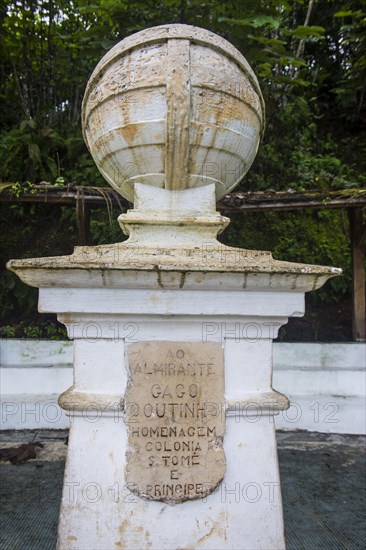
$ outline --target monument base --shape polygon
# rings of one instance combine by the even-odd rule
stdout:
[[[286,397],[272,389],[272,341],[289,317],[304,315],[304,292],[318,288],[339,269],[275,261],[269,252],[248,251],[221,245],[215,237],[229,221],[216,213],[214,185],[188,190],[170,191],[135,184],[135,209],[118,218],[129,239],[123,243],[93,247],[77,247],[71,256],[10,261],[9,265],[26,283],[40,288],[39,311],[57,313],[74,342],[74,384],[58,401],[72,418],[57,545],[60,550],[108,550],[113,548],[157,550],[220,549],[284,549],[282,506],[273,416],[290,406]]]
[[[66,324],[74,342],[75,381],[73,387],[60,397],[60,404],[69,412],[71,423],[68,457],[65,474],[57,547],[61,550],[120,548],[164,550],[196,548],[219,549],[284,548],[282,506],[274,424],[274,414],[289,407],[287,398],[271,389],[272,343],[280,325],[286,321],[283,317],[251,315],[249,309],[242,315],[225,315],[224,300],[217,304],[224,314],[219,316],[198,314],[194,301],[187,299],[185,314],[145,315],[112,315],[81,312],[65,315],[59,313],[59,319]],[[136,412],[135,403],[124,401],[129,382],[126,351],[137,343],[152,342],[157,345],[181,342],[183,347],[189,342],[203,346],[213,342],[223,348],[225,368],[225,403],[210,403],[208,413],[216,406],[216,411],[226,419],[226,429],[223,435],[223,447],[226,458],[226,470],[223,480],[215,486],[210,494],[193,500],[189,498],[197,488],[182,484],[181,490],[188,496],[186,501],[172,503],[172,484],[158,482],[151,486],[149,498],[141,497],[126,479],[126,467],[129,450],[128,427]],[[153,454],[164,455],[156,451],[156,442],[165,443],[169,438],[157,438],[146,431],[141,434],[141,425],[139,439],[143,450],[155,444]],[[300,313],[302,298],[299,294],[287,293],[288,314]],[[53,291],[44,289],[40,298],[42,309],[46,308]],[[164,456],[168,457],[168,470],[175,453],[165,446]],[[198,292],[196,303],[204,302],[204,292]],[[117,337],[116,326],[129,333]],[[193,427],[206,426],[204,422],[192,420]],[[203,475],[196,483],[205,485],[208,476]],[[59,306],[65,307],[65,297],[59,297]],[[287,301],[282,292],[282,305]],[[156,294],[158,303],[161,291]],[[116,333],[113,339],[112,328]]]
[[[163,550],[196,548],[253,550],[257,548],[276,549],[285,548],[280,484],[274,426],[270,417],[228,417],[224,445],[227,462],[227,471],[224,480],[213,493],[203,499],[173,504],[141,499],[127,488],[124,477],[126,449],[126,429],[121,418],[119,422],[112,416],[99,418],[97,423],[89,422],[80,417],[75,417],[71,426],[69,443],[70,447],[65,476],[58,536],[58,549],[98,550],[115,548]]]

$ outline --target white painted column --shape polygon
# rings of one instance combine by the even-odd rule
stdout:
[[[272,357],[272,340],[284,318],[273,317],[212,315],[124,315],[88,314],[84,312],[58,317],[68,324],[69,334],[74,336],[74,386],[60,397],[60,403],[71,414],[71,428],[59,527],[58,549],[62,550],[120,548],[161,550],[175,548],[233,548],[250,550],[254,548],[279,549],[284,547],[282,507],[273,416],[277,410],[287,408],[287,399],[271,389]],[[126,389],[127,377],[124,349],[137,341],[221,342],[224,348],[225,370],[226,429],[224,443],[227,465],[225,477],[212,494],[202,499],[175,504],[144,500],[130,491],[125,480],[126,453],[127,447],[126,415],[133,414],[133,406],[124,412],[121,402]],[[195,303],[190,301],[186,307],[193,310],[204,301],[204,293],[199,292]]]
[[[73,414],[59,532],[59,550],[109,550],[113,548],[157,550],[220,549],[283,549],[283,525],[273,415],[289,406],[287,398],[271,389],[273,332],[290,317],[304,314],[304,292],[318,288],[329,278],[340,273],[338,269],[274,261],[270,252],[243,250],[222,245],[215,238],[230,221],[214,210],[216,201],[239,183],[254,159],[263,129],[264,102],[256,79],[246,60],[232,45],[208,31],[183,25],[169,25],[142,31],[115,46],[98,65],[90,78],[83,103],[83,128],[88,147],[106,180],[121,194],[134,202],[134,208],[117,218],[128,238],[126,242],[94,247],[76,247],[72,255],[55,258],[15,260],[7,264],[26,283],[40,288],[39,311],[58,313],[75,342],[74,386],[60,396],[60,405]],[[162,459],[147,456],[142,443],[131,444],[127,451],[126,422],[133,413],[123,401],[133,387],[135,400],[154,396],[149,376],[159,381],[159,369],[147,372],[146,365],[155,366],[148,353],[167,358],[173,348],[189,355],[191,364],[181,365],[184,374],[174,373],[177,389],[185,380],[197,380],[193,414],[188,418],[198,432],[209,397],[225,402],[227,423],[222,442],[224,423],[211,419],[214,432],[207,433],[198,463],[183,464],[180,474],[196,492],[184,494],[178,482],[170,499],[158,500],[163,495],[148,493],[148,487],[168,486],[169,474]],[[160,429],[179,424],[173,408],[171,415],[157,414],[151,421],[140,415],[141,426]],[[131,478],[144,477],[145,492],[137,485],[138,498],[126,486],[126,469]],[[204,174],[208,164],[224,167],[229,162],[239,170],[220,170],[219,180]],[[212,493],[196,489],[206,481],[217,487]],[[231,94],[221,94],[226,81],[235,82]],[[127,364],[136,361],[136,371],[127,380]],[[207,367],[206,375],[191,368],[194,362]],[[131,91],[142,99],[136,103],[127,100]],[[201,93],[208,81],[212,84],[208,97]],[[131,162],[136,170],[133,177],[125,171]],[[237,82],[246,95],[235,92]],[[135,76],[125,85],[131,70]],[[181,416],[181,428],[187,417]],[[225,373],[226,392],[222,384]]]

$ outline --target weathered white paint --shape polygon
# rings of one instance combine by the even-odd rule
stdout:
[[[276,428],[291,430],[301,429],[326,433],[366,434],[366,421],[364,413],[366,400],[366,347],[364,343],[273,343],[273,386],[289,397],[291,405],[289,410],[279,413],[275,419]],[[0,368],[2,415],[1,429],[61,429],[69,426],[69,420],[57,403],[58,396],[72,385],[73,343],[68,341],[58,342],[43,340],[29,340],[3,339],[0,343]],[[171,325],[167,335],[165,323],[160,321],[153,323],[154,339],[176,340],[180,330],[192,338],[192,324],[200,323],[202,341],[212,341],[212,333],[218,333],[223,342],[229,332],[240,335],[240,331],[246,335],[247,346],[245,352],[248,358],[252,356],[258,344],[255,337],[259,329],[258,318],[253,326],[241,327],[239,318],[226,323],[216,323],[210,318],[204,322],[188,320]],[[128,323],[118,323],[117,317],[98,318],[98,326],[104,329],[109,337],[117,339],[125,337],[130,342],[148,338],[141,318],[135,317]],[[85,320],[83,325],[75,327],[74,331],[81,339],[96,336],[95,323],[88,325]],[[261,325],[261,329],[267,338],[274,335],[280,321],[276,321],[273,327]],[[236,392],[241,380],[226,379],[226,387],[229,392],[231,383]],[[269,342],[264,343],[258,364],[263,367],[262,359]],[[264,371],[258,372],[258,382],[269,375]],[[248,372],[247,383],[253,385]]]
[[[132,202],[134,198],[134,184],[138,182],[168,189],[184,189],[213,183],[216,187],[217,198],[222,197],[238,183],[249,169],[255,157],[264,125],[264,105],[257,79],[244,57],[224,39],[206,30],[190,26],[173,24],[144,30],[122,41],[109,51],[96,67],[87,86],[83,103],[83,126],[84,138],[99,169],[110,185]]]
[[[4,339],[0,343],[0,379],[1,401],[1,416],[0,429],[63,429],[69,427],[69,420],[58,404],[58,395],[67,388],[72,380],[72,342],[64,341],[52,341]]]
[[[271,339],[264,339],[263,356],[261,345],[254,346],[245,342],[235,342],[235,333],[227,333],[224,340],[227,417],[227,429],[224,439],[224,446],[227,459],[227,472],[219,490],[205,499],[175,506],[152,501],[137,500],[126,488],[123,476],[126,445],[123,418],[125,413],[119,407],[127,380],[124,364],[124,346],[129,345],[123,338],[115,342],[102,332],[109,320],[101,320],[93,314],[83,316],[84,323],[97,323],[101,328],[100,337],[96,341],[75,339],[76,350],[74,356],[75,377],[73,386],[61,396],[61,402],[72,413],[70,451],[67,465],[59,535],[59,548],[110,548],[124,544],[129,548],[149,548],[196,547],[200,545],[204,548],[284,548],[280,492],[273,415],[277,408],[287,408],[286,397],[271,391]],[[179,324],[179,315],[163,317],[159,314],[148,313],[140,318],[141,332],[148,342],[163,334],[168,335],[173,323],[181,341],[202,341],[202,322],[193,322],[189,338],[182,330],[186,323]],[[113,502],[113,490],[118,487],[123,504]],[[225,316],[210,317],[210,323],[230,322]],[[205,302],[199,299],[200,309],[196,311],[200,319],[207,312],[200,305]],[[253,418],[253,405],[260,405],[259,418]],[[260,320],[273,326],[278,320],[267,317]],[[209,340],[221,342],[221,335],[218,330]],[[68,313],[67,324],[72,327],[75,316]],[[75,483],[74,502],[70,496],[71,482]],[[247,317],[244,321],[254,324],[259,319]],[[249,515],[253,519],[250,525],[241,518]],[[92,450],[98,461],[87,458]],[[79,323],[77,335],[83,334]],[[174,520],[175,532],[170,529]],[[121,316],[121,322],[125,324],[126,318]],[[84,520],[87,509],[88,521]],[[95,497],[97,502],[89,502]]]
[[[290,409],[279,415],[276,419],[276,427],[283,429],[302,429],[330,433],[366,434],[366,419],[365,415],[366,395],[366,345],[362,343],[347,343],[281,344],[274,345],[274,384],[287,394],[291,403]]]
[[[49,288],[40,290],[39,303],[40,312],[52,312],[105,313],[127,315],[140,315],[144,313],[153,313],[163,315],[193,315],[202,308],[209,315],[239,316],[244,310],[247,315],[260,317],[265,313],[275,313],[279,317],[285,317],[286,313],[292,316],[302,316],[304,312],[304,298],[303,293],[297,292],[288,293],[284,292],[249,292],[231,291],[229,294],[226,290],[202,292],[198,291],[160,290],[153,291],[140,289],[72,289]]]
[[[69,341],[59,341],[28,339],[6,339],[4,338],[0,340],[0,363],[2,367],[20,368],[35,367],[69,367],[72,362],[72,350],[73,344]]]
[[[289,316],[303,314],[304,291],[316,289],[341,270],[275,261],[269,252],[244,251],[219,245],[215,237],[229,222],[215,211],[215,201],[238,183],[253,161],[263,126],[263,101],[255,77],[244,58],[229,43],[207,31],[180,25],[169,25],[143,31],[121,42],[102,59],[90,79],[83,104],[84,136],[101,171],[114,188],[132,200],[136,197],[136,208],[118,219],[129,239],[123,243],[98,247],[78,247],[70,257],[14,260],[7,265],[27,283],[40,288],[39,311],[56,312],[74,339],[74,377],[72,386],[60,396],[59,403],[71,416],[70,438],[57,545],[62,550],[119,548],[165,550],[173,548],[281,549],[285,546],[274,424],[274,416],[288,408],[287,397],[271,388],[272,338]],[[203,499],[173,505],[154,501],[131,502],[132,494],[125,486],[126,432],[124,421],[130,410],[124,399],[127,383],[125,354],[134,337],[129,333],[120,338],[110,337],[111,321],[126,330],[136,317],[141,319],[140,341],[156,340],[160,330],[168,341],[174,331],[177,342],[202,342],[203,322],[209,322],[213,328],[239,320],[246,332],[227,331],[224,340],[219,330],[206,330],[205,338],[224,344],[226,425],[224,442],[228,470],[218,490]],[[238,174],[226,170],[217,178],[198,174],[209,165],[228,167],[234,160],[239,162]],[[248,330],[256,330],[257,346],[248,343]],[[136,167],[135,177],[125,173],[126,163]],[[185,286],[187,273],[193,274],[189,288]],[[156,192],[154,202],[151,186],[164,187]],[[84,334],[85,327],[91,327],[95,334]]]
[[[200,290],[208,291],[231,290],[249,290],[265,292],[263,300],[270,304],[268,292],[290,291],[295,294],[320,288],[328,278],[339,275],[342,271],[336,268],[293,263],[275,260],[270,252],[246,250],[227,246],[218,242],[215,236],[226,227],[228,220],[215,211],[215,190],[213,184],[188,190],[178,190],[170,191],[136,183],[135,188],[138,208],[119,216],[118,220],[124,232],[129,235],[128,240],[121,243],[89,247],[76,247],[72,255],[46,258],[15,260],[8,262],[8,268],[16,272],[25,283],[40,288],[47,300],[47,289],[66,289],[65,294],[71,293],[71,289],[91,288],[111,292],[115,289],[145,290],[145,298],[149,296],[147,291]],[[168,292],[159,296],[174,296]],[[243,300],[249,299],[246,292]],[[160,303],[164,309],[164,300]]]
[[[101,417],[97,423],[74,421],[69,442],[69,465],[66,472],[59,530],[62,536],[59,548],[97,549],[126,547],[130,549],[195,548],[215,549],[220,548],[237,548],[249,550],[256,548],[283,548],[282,527],[279,512],[281,503],[277,461],[273,453],[275,446],[275,436],[273,426],[265,418],[256,423],[236,423],[234,418],[229,419],[224,444],[227,455],[233,457],[228,464],[225,479],[217,491],[205,499],[176,505],[141,500],[126,488],[123,473],[125,465],[126,437],[124,422],[111,417]],[[99,460],[91,459],[90,455],[97,452]],[[264,510],[258,522],[258,508]],[[263,449],[259,459],[258,448]],[[250,517],[250,527],[245,519]],[[84,521],[87,509],[88,521]],[[88,468],[80,466],[88,463]]]

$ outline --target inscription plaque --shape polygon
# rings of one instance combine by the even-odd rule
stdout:
[[[143,498],[169,502],[178,502],[205,497],[212,492],[224,476],[226,463],[223,447],[223,436],[225,428],[224,391],[224,365],[223,350],[220,343],[144,342],[129,345],[127,351],[127,361],[129,372],[129,382],[125,397],[125,408],[129,447],[127,453],[126,480],[128,488]]]

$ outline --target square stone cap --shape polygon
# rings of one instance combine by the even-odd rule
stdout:
[[[8,262],[7,267],[18,275],[26,283],[34,287],[115,288],[189,289],[253,290],[308,291],[318,289],[330,278],[341,274],[342,270],[337,268],[280,261],[273,259],[271,252],[255,251],[225,246],[217,241],[204,243],[200,247],[184,248],[156,248],[142,247],[126,241],[122,243],[87,247],[75,247],[73,254],[66,256],[12,260]]]

